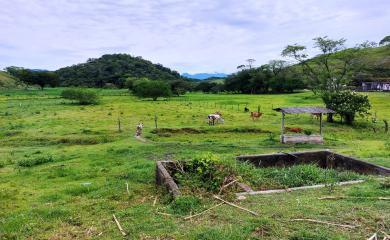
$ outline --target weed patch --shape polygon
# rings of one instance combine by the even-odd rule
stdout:
[[[53,162],[54,160],[52,156],[50,155],[46,156],[41,156],[33,158],[29,158],[21,160],[17,162],[17,165],[21,167],[31,167],[39,165],[46,163]]]
[[[190,213],[190,212],[194,212],[198,211],[201,207],[201,200],[195,196],[191,196],[187,195],[189,196],[180,196],[174,199],[170,204],[170,210],[175,214],[182,215],[186,215]]]
[[[295,165],[288,167],[271,167],[259,168],[249,163],[243,162],[222,162],[210,154],[195,158],[190,161],[180,162],[176,164],[176,168],[174,176],[175,181],[179,183],[181,190],[187,191],[186,188],[191,192],[196,192],[203,189],[204,190],[214,192],[220,190],[221,186],[231,181],[236,180],[247,183],[255,190],[261,190],[278,189],[296,187],[319,184],[333,184],[338,182],[361,179],[365,177],[352,171],[340,171],[336,169],[324,169],[312,164]],[[229,189],[234,190],[234,186]]]

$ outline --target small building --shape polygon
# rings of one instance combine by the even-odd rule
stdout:
[[[283,107],[279,108],[275,108],[274,110],[282,113],[281,136],[280,138],[282,143],[302,143],[323,144],[323,134],[322,115],[330,113],[337,113],[335,111],[322,107]],[[308,135],[304,134],[286,134],[285,127],[285,114],[303,114],[306,113],[313,115],[318,116],[320,125],[319,128],[319,134],[312,134]]]
[[[385,81],[387,82],[362,82],[361,90],[364,91],[390,91],[390,80],[389,82]]]

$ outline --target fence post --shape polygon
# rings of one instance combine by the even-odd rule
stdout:
[[[155,123],[155,127],[157,130],[158,127],[158,123],[157,122],[158,118],[156,113],[154,119]]]
[[[118,117],[118,132],[122,132],[121,127],[121,120],[119,115]]]

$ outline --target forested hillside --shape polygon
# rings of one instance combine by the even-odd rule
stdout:
[[[370,48],[362,50],[363,51],[363,64],[361,69],[356,69],[356,73],[354,76],[354,84],[358,84],[362,81],[373,81],[390,80],[390,45],[381,47],[374,48]]]
[[[123,87],[127,77],[146,78],[153,80],[172,81],[181,79],[180,74],[177,72],[165,67],[160,64],[153,64],[152,62],[145,60],[140,57],[136,57],[126,54],[108,54],[96,59],[90,59],[85,63],[75,65],[59,69],[54,72],[58,75],[61,86],[78,86],[99,87],[103,87],[110,84],[119,87]]]

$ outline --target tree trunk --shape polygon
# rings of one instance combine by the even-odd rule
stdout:
[[[327,122],[333,123],[334,121],[333,117],[333,113],[328,113],[327,116]]]
[[[354,120],[354,116],[355,118],[354,114],[346,114],[345,116],[345,120],[346,124],[351,125],[352,125],[352,124]]]

